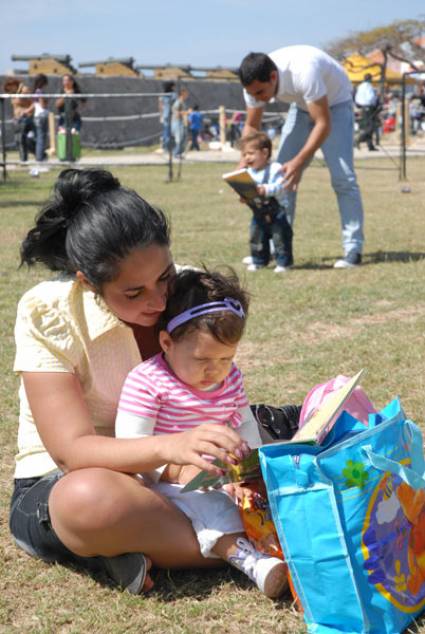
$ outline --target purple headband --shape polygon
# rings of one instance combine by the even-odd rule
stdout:
[[[233,313],[242,319],[246,316],[240,302],[234,299],[228,298],[224,298],[223,300],[215,301],[203,304],[190,308],[171,319],[166,328],[167,332],[170,333],[179,326],[199,316],[206,314],[222,311],[228,311]]]

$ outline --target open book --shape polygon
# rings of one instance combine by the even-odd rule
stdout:
[[[330,394],[321,406],[304,424],[296,433],[291,440],[279,441],[273,444],[303,443],[308,444],[321,444],[334,425],[345,404],[362,377],[365,370],[361,370],[339,389]],[[182,489],[182,493],[201,488],[220,488],[225,484],[235,482],[248,482],[256,479],[260,473],[260,469],[257,450],[253,450],[248,457],[236,465],[227,465],[216,459],[213,463],[225,471],[225,475],[217,476],[204,471],[198,474]]]
[[[239,196],[250,202],[260,198],[260,197],[257,191],[257,184],[253,178],[250,175],[247,169],[240,169],[238,170],[223,174],[222,177],[236,192]]]

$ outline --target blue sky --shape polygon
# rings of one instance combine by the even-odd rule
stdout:
[[[365,30],[386,24],[396,19],[418,18],[425,13],[424,0],[355,0],[347,2],[337,0],[213,0],[103,0],[0,0],[0,74],[15,68],[26,68],[26,63],[11,62],[11,54],[34,55],[46,52],[54,54],[70,54],[75,68],[80,62],[101,60],[110,57],[133,57],[139,64],[190,64],[194,66],[237,66],[244,55],[251,50],[268,51],[290,44],[308,44],[323,47],[332,40],[358,30]]]

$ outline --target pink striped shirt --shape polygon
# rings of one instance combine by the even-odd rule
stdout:
[[[223,425],[230,423],[232,427],[239,428],[242,423],[240,409],[248,406],[248,400],[244,390],[242,374],[233,362],[230,372],[219,387],[212,391],[200,391],[182,382],[173,374],[160,353],[154,357],[140,364],[130,372],[123,386],[119,406],[119,412],[155,420],[153,433],[158,435],[185,431],[204,423],[215,423]]]

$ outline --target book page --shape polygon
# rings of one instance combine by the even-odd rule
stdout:
[[[343,408],[344,404],[350,396],[357,385],[365,370],[361,370],[344,385],[333,393],[330,394],[325,401],[309,420],[303,425],[289,442],[320,442],[327,433],[329,432],[333,422],[335,422],[336,416]]]

